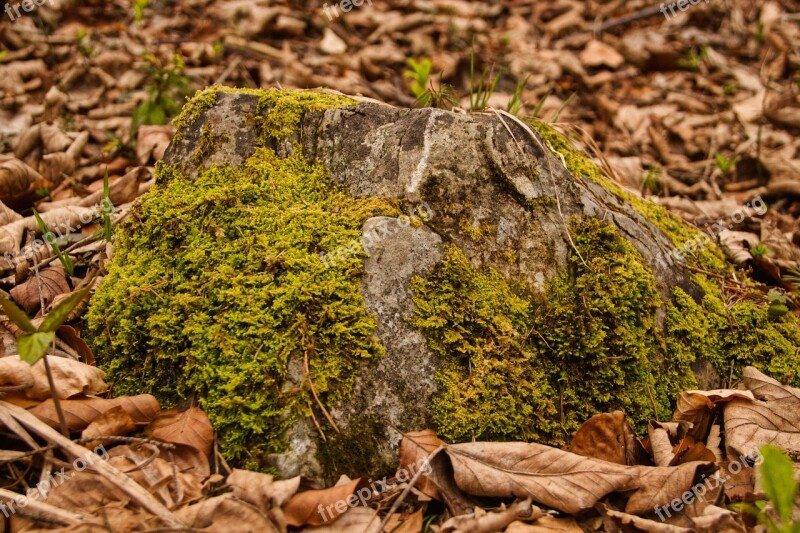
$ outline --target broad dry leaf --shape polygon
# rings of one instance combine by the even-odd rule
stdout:
[[[583,533],[584,530],[578,525],[574,518],[558,518],[546,515],[533,522],[529,523],[518,521],[513,522],[506,528],[505,533],[556,533],[560,532],[567,533]]]
[[[389,531],[393,533],[419,533],[423,531],[424,527],[424,520],[423,509],[421,508],[404,519],[398,514],[393,514],[389,519],[383,531]]]
[[[104,436],[126,436],[136,430],[136,424],[132,417],[121,406],[117,406],[102,414],[91,422],[83,431],[81,436],[83,439]],[[98,441],[85,442],[86,447],[93,448],[102,444],[105,445],[110,441]]]
[[[96,210],[92,208],[73,206],[57,209],[40,215],[50,231],[56,234],[60,233],[65,235],[80,228],[83,224],[87,224],[93,220]],[[40,231],[35,217],[31,216],[0,227],[0,253],[12,253],[18,251],[25,231]]]
[[[163,159],[165,152],[175,133],[175,128],[170,125],[143,125],[138,128],[136,148],[137,161],[139,165],[146,165],[150,160],[151,156],[154,161],[159,161]]]
[[[319,526],[336,520],[350,508],[360,503],[359,496],[363,495],[362,501],[366,501],[372,492],[364,478],[352,480],[343,479],[335,486],[323,489],[302,491],[294,495],[284,507],[283,510],[288,524],[297,527],[306,525]],[[360,495],[355,494],[357,490],[363,491]]]
[[[741,515],[717,506],[709,505],[704,510],[702,515],[692,518],[697,533],[745,533],[747,529],[744,524]]]
[[[271,509],[282,507],[299,489],[301,479],[299,476],[289,480],[275,481],[271,475],[246,470],[234,469],[226,480],[226,485],[233,489],[234,496],[253,505],[263,512],[268,514]]]
[[[70,292],[70,288],[66,278],[66,272],[60,263],[56,262],[49,265],[39,271],[38,280],[36,275],[30,276],[27,281],[11,289],[10,293],[15,302],[21,306],[28,314],[34,314],[40,307],[40,301],[44,303],[45,308],[59,295]]]
[[[267,517],[261,513],[251,505],[236,498],[230,493],[208,499],[204,499],[192,505],[182,508],[175,513],[178,518],[185,526],[193,531],[226,532],[257,533],[279,533],[280,529]]]
[[[84,363],[95,366],[95,359],[92,351],[86,342],[78,334],[73,326],[63,325],[58,328],[57,333],[58,338],[78,354]]]
[[[42,144],[46,154],[66,151],[73,143],[73,140],[56,125],[47,123],[41,124],[40,135]]]
[[[608,508],[604,508],[604,512],[608,520],[614,525],[609,530],[624,531],[638,531],[650,533],[694,533],[693,528],[687,528],[674,525],[658,520],[645,518]]]
[[[595,415],[585,422],[581,426],[575,434],[568,450],[572,453],[624,465],[648,464],[649,462],[644,449],[627,421],[623,412],[617,410],[613,413],[604,413]]]
[[[167,453],[160,451],[158,447],[150,444],[134,444],[114,447],[108,452],[110,464],[121,471],[126,472],[131,479],[146,489],[165,506],[171,510],[201,498],[203,493],[201,478],[191,473],[177,472]]]
[[[354,507],[347,511],[335,521],[321,526],[304,528],[301,533],[380,533],[380,528],[381,520],[376,511],[370,508],[358,507]]]
[[[57,184],[63,181],[64,177],[72,175],[76,168],[76,161],[66,152],[61,152],[44,155],[38,166],[38,170],[44,178],[54,184]]]
[[[124,396],[112,399],[92,398],[83,398],[61,401],[60,405],[64,413],[68,427],[72,431],[82,431],[94,420],[106,412],[118,406],[122,407],[137,424],[145,424],[153,420],[160,408],[157,400],[152,395],[143,394],[135,396]],[[57,429],[59,426],[58,417],[51,398],[29,410],[32,414],[50,426]]]
[[[181,412],[176,409],[172,409],[160,412],[147,428],[147,432],[152,438],[176,445],[176,449],[173,452],[176,462],[183,470],[191,470],[194,474],[204,477],[210,473],[210,467],[208,459],[213,444],[214,436],[213,428],[206,414],[200,409],[195,406]]]
[[[725,405],[724,412],[726,449],[729,460],[735,460],[741,456],[754,456],[759,447],[765,444],[772,444],[782,448],[791,454],[800,455],[800,389],[786,386],[760,372],[753,367],[746,367],[743,373],[743,386],[751,391],[757,400],[735,400]]]
[[[106,391],[108,386],[102,381],[105,374],[102,370],[68,358],[50,356],[48,360],[52,371],[59,398],[66,399],[78,394],[98,394]],[[24,391],[27,398],[42,400],[52,397],[44,363],[40,360],[32,366],[20,359],[18,355],[0,358],[0,386],[31,386]]]
[[[671,420],[686,422],[690,425],[687,434],[697,441],[704,441],[708,435],[709,428],[713,420],[712,412],[717,405],[737,399],[746,399],[753,400],[754,398],[751,392],[731,389],[722,389],[707,391],[692,390],[681,392],[678,397],[676,409]]]
[[[511,523],[519,519],[537,519],[545,515],[538,507],[532,505],[530,497],[528,499],[516,502],[507,508],[501,507],[499,511],[487,512],[479,508],[471,513],[450,518],[441,527],[442,533],[468,532],[473,533],[490,533],[503,530]]]
[[[539,444],[478,442],[447,446],[447,455],[451,459],[456,485],[465,492],[477,496],[508,498],[523,498],[532,497],[534,501],[570,514],[575,514],[590,509],[603,497],[613,492],[632,492],[625,511],[637,514],[651,512],[654,507],[667,503],[690,488],[699,469],[711,466],[706,463],[689,463],[676,467],[625,466],[585,457]]]
[[[23,218],[22,216],[12,209],[11,209],[1,202],[0,203],[0,226],[8,224]]]
[[[0,163],[0,201],[12,207],[16,207],[25,201],[35,189],[49,185],[45,179],[35,170],[22,161],[15,159],[11,159]]]
[[[399,466],[398,471],[412,472],[416,473],[428,458],[430,454],[440,447],[446,444],[439,439],[434,431],[430,430],[423,430],[421,431],[404,433],[400,446],[399,457]],[[441,499],[441,496],[436,486],[428,476],[422,476],[415,485],[415,488],[429,498],[434,499]]]

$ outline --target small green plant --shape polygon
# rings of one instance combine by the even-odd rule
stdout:
[[[789,268],[786,273],[782,278],[798,287],[797,293],[800,294],[800,270],[791,268]]]
[[[135,0],[133,5],[135,22],[138,24],[142,23],[144,15],[144,10],[149,6],[149,0]]]
[[[758,501],[754,504],[746,503],[734,504],[733,509],[751,515],[770,533],[800,533],[800,521],[793,521],[794,502],[797,494],[798,486],[794,479],[794,469],[792,460],[779,448],[772,445],[765,445],[760,448],[760,455],[763,460],[761,470],[764,492],[769,502],[772,502],[778,521],[776,522],[765,510],[767,501]]]
[[[43,239],[48,243],[57,257],[64,267],[64,268],[70,276],[74,275],[74,266],[68,254],[64,254],[60,249],[53,234],[49,229],[36,210],[34,208],[33,212],[39,228],[43,235]]]
[[[573,92],[562,104],[552,119],[550,123],[557,123],[559,118],[561,114],[571,103],[574,99],[577,93]]]
[[[109,178],[107,169],[104,175],[102,207],[102,217],[105,241],[110,242],[112,238],[112,229],[110,212],[112,205],[110,198]]]
[[[723,154],[715,153],[715,166],[724,174],[728,174],[735,166],[739,160],[739,156],[734,156],[730,159],[726,158]]]
[[[789,311],[788,305],[791,300],[785,295],[773,290],[768,293],[769,308],[768,306],[768,315],[772,318],[779,318],[784,315]]]
[[[410,89],[412,93],[418,101],[425,95],[432,68],[432,61],[427,58],[423,58],[418,61],[413,58],[408,58],[407,63],[410,67],[403,72],[403,77],[411,80],[411,84]]]
[[[447,108],[451,108],[458,105],[458,100],[453,87],[449,84],[445,84],[440,81],[439,88],[436,89],[431,81],[429,88],[423,92],[421,96],[417,100],[417,105],[420,107]]]
[[[8,51],[9,50],[3,50],[1,51],[0,52],[0,59],[1,59],[7,55]]]
[[[677,64],[679,67],[695,71],[699,70],[700,64],[707,56],[707,48],[703,45],[698,53],[693,49],[688,50],[685,58],[678,59]]]
[[[473,49],[470,56],[470,112],[482,112],[487,106],[489,100],[493,94],[499,81],[501,73],[494,75],[494,67],[489,68],[485,67],[482,72],[480,78],[476,82],[475,71],[475,54]]]
[[[38,328],[33,325],[27,315],[12,301],[0,295],[0,304],[8,317],[24,332],[18,339],[17,344],[20,359],[32,365],[41,359],[46,353],[49,346],[55,338],[57,330],[66,320],[73,309],[89,294],[90,287],[76,291],[56,305],[44,318]]]
[[[755,258],[761,257],[765,256],[771,252],[763,243],[759,242],[756,246],[750,249],[750,254]]]
[[[726,96],[734,96],[738,91],[738,87],[736,83],[732,82],[729,82],[724,85],[723,91]]]
[[[514,115],[517,115],[521,109],[522,106],[521,95],[530,77],[530,75],[525,78],[526,79],[520,81],[517,85],[513,94],[507,106],[506,111]]]
[[[153,124],[165,124],[179,112],[189,92],[190,78],[184,74],[185,65],[180,55],[173,55],[169,62],[164,63],[151,54],[146,54],[144,58],[145,62],[143,69],[148,75],[149,81],[146,87],[148,97],[135,111],[132,118],[132,130],[131,137],[134,138],[140,125]]]
[[[652,194],[658,194],[661,189],[661,175],[662,169],[657,166],[649,166],[645,173],[642,183],[642,192],[648,192]]]
[[[89,36],[88,30],[82,27],[76,34],[76,43],[78,51],[84,56],[88,58],[95,54],[95,48],[89,44],[88,36]]]

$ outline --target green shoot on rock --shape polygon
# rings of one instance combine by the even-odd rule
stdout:
[[[500,74],[493,75],[494,67],[490,69],[487,67],[483,69],[480,79],[476,83],[475,72],[475,55],[473,50],[470,56],[470,112],[482,112],[487,106],[489,101],[495,90],[500,78]]]
[[[760,448],[760,455],[763,460],[761,467],[764,494],[773,505],[778,521],[776,522],[765,509],[767,502],[762,500],[754,503],[741,503],[733,506],[735,510],[748,514],[756,518],[759,523],[765,527],[768,533],[800,533],[800,521],[793,521],[794,504],[798,486],[794,479],[793,461],[780,449],[772,445],[766,445]]]
[[[506,111],[514,115],[517,115],[521,109],[522,105],[521,95],[531,75],[529,75],[518,83],[512,96],[507,106]]]
[[[74,267],[69,255],[62,252],[59,247],[54,236],[40,216],[38,212],[34,209],[34,215],[40,230],[43,234],[43,238],[51,247],[54,253],[62,264],[70,276],[74,275]]]
[[[420,101],[426,93],[426,89],[432,68],[432,61],[427,58],[423,58],[418,61],[410,57],[407,62],[410,67],[403,72],[403,78],[412,79],[410,89],[413,95]]]

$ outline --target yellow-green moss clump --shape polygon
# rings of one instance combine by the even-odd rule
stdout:
[[[709,242],[706,235],[682,221],[663,207],[629,192],[605,177],[600,168],[583,153],[575,149],[565,137],[559,133],[548,123],[530,119],[529,124],[537,130],[553,151],[562,155],[569,171],[576,177],[589,179],[605,188],[620,199],[628,203],[638,212],[643,215],[666,234],[676,247],[683,251],[687,261],[699,267],[719,272],[725,272],[730,269],[721,250],[715,243]],[[700,246],[693,246],[693,243],[706,243]]]
[[[663,304],[655,280],[638,251],[610,225],[594,220],[573,220],[571,226],[574,242],[584,260],[573,254],[567,269],[549,282],[544,300],[523,287],[511,287],[496,271],[476,272],[460,250],[452,246],[430,278],[413,280],[416,309],[412,323],[426,334],[431,348],[449,363],[436,377],[442,391],[432,404],[437,427],[450,440],[487,439],[526,439],[559,444],[587,418],[598,412],[622,409],[640,428],[651,417],[668,418],[678,392],[697,386],[690,366],[697,360],[708,360],[726,377],[734,365],[754,364],[778,377],[791,374],[798,383],[800,364],[795,356],[800,334],[795,317],[771,321],[765,307],[743,302],[727,313],[712,286],[700,305],[678,288],[667,306],[666,324],[661,328],[655,316]]]
[[[266,454],[285,450],[284,432],[299,416],[308,416],[312,404],[311,383],[324,403],[347,398],[360,360],[381,356],[383,349],[374,336],[375,320],[367,314],[360,290],[363,254],[352,254],[326,265],[321,256],[360,240],[363,221],[373,216],[400,214],[396,208],[381,199],[353,199],[344,190],[331,186],[326,168],[307,162],[296,144],[294,156],[281,159],[271,149],[260,147],[242,168],[212,166],[191,182],[173,166],[158,164],[156,187],[142,198],[128,221],[118,230],[114,258],[105,279],[93,297],[87,317],[87,332],[116,395],[151,392],[168,405],[191,399],[205,409],[218,433],[223,454],[238,466],[263,467]],[[284,111],[264,114],[264,130],[282,135],[289,128],[288,115],[299,121],[304,112],[337,102],[322,94],[286,92],[283,96],[269,91],[256,93]],[[197,95],[181,116],[188,123],[198,118],[197,106],[214,105],[216,88]],[[303,370],[307,357],[309,372]]]

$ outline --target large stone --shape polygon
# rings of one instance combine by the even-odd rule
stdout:
[[[434,109],[401,109],[368,100],[321,94],[209,89],[187,104],[154,189],[134,210],[132,221],[119,233],[115,260],[90,310],[89,331],[100,361],[124,384],[150,379],[148,389],[174,401],[174,391],[151,377],[162,367],[176,374],[179,397],[198,390],[197,400],[217,423],[223,447],[235,462],[274,468],[282,475],[306,474],[331,480],[339,473],[379,473],[393,466],[401,431],[434,427],[449,439],[535,439],[559,444],[592,412],[623,407],[638,424],[652,416],[652,397],[665,417],[676,392],[700,379],[704,388],[719,385],[718,371],[743,362],[759,364],[774,374],[797,370],[793,351],[800,337],[792,317],[772,322],[764,308],[748,302],[726,311],[719,289],[696,271],[726,269],[716,246],[657,207],[618,188],[546,124],[529,124],[504,113],[463,114]],[[353,324],[363,324],[379,342],[382,354],[359,333],[351,358],[337,343],[330,356],[314,342],[334,342],[336,325],[314,330],[319,338],[295,337],[295,326],[266,317],[293,350],[266,355],[249,339],[236,354],[246,361],[287,357],[285,368],[271,369],[268,389],[259,391],[248,371],[204,366],[212,386],[257,396],[281,412],[268,419],[282,423],[260,429],[246,400],[239,405],[244,433],[236,433],[236,421],[217,414],[226,409],[224,393],[211,403],[194,366],[209,349],[197,345],[196,316],[212,326],[201,305],[176,278],[203,268],[203,252],[193,252],[193,236],[214,230],[221,241],[231,237],[231,213],[246,216],[252,205],[270,206],[272,195],[285,194],[283,160],[314,178],[313,165],[324,166],[331,188],[347,191],[341,213],[363,213],[360,239],[344,231],[339,239],[317,230],[291,244],[269,235],[253,236],[253,246],[282,251],[240,282],[242,293],[284,289],[288,275],[307,280],[335,272],[337,283],[360,293],[360,311],[352,307]],[[339,208],[330,208],[314,188],[314,199],[288,198],[286,222],[267,221],[279,232],[299,213],[340,224]],[[197,182],[218,204],[185,203],[192,216],[173,236],[164,203],[194,187]],[[213,165],[241,168],[260,182],[261,192],[239,200],[225,186],[226,174]],[[319,309],[337,302],[341,296],[299,292],[305,299],[290,309],[305,321],[321,320]],[[690,242],[685,260],[695,267],[683,268],[674,261],[676,246]],[[206,299],[224,302],[210,281],[196,286]],[[326,377],[325,369],[341,361],[351,376]],[[254,325],[268,309],[254,295]],[[762,345],[749,354],[738,345],[758,337]],[[186,314],[171,320],[161,313],[170,305]],[[205,268],[223,268],[227,259],[214,256]],[[383,213],[374,199],[393,205],[394,216]],[[157,297],[139,295],[158,284]],[[200,220],[211,209],[220,220]],[[230,336],[250,339],[250,329]],[[236,304],[225,304],[212,312],[222,313]],[[137,282],[136,269],[149,274]],[[292,264],[283,253],[301,258]],[[136,357],[147,362],[137,371]],[[113,303],[126,294],[126,305]],[[177,192],[168,186],[181,179]],[[132,306],[129,299],[148,299]]]

